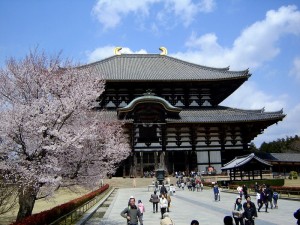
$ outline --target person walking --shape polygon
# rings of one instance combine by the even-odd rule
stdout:
[[[255,186],[254,186],[256,194],[257,193],[258,193],[260,188],[259,187],[258,183],[256,182],[255,181]]]
[[[278,200],[279,196],[278,192],[273,192],[273,196],[274,208],[277,208],[278,210]]]
[[[268,206],[268,202],[266,194],[264,189],[261,189],[260,194],[260,204],[258,210],[259,213],[260,211],[260,210],[263,206],[265,203],[266,207],[265,211],[267,212]]]
[[[160,225],[174,225],[174,224],[171,218],[170,218],[168,213],[164,213],[163,216],[163,217],[160,222]]]
[[[167,190],[165,186],[164,185],[163,183],[160,189],[160,193],[161,195],[165,195],[166,197],[167,193]]]
[[[154,194],[151,194],[150,201],[151,203],[152,201],[153,207],[153,213],[158,212],[158,204],[160,200],[159,199],[158,195],[156,193],[158,192],[154,191]]]
[[[167,208],[167,212],[169,212],[170,205],[171,203],[171,199],[170,195],[167,195],[166,199],[167,198],[168,205]]]
[[[204,186],[202,182],[200,182],[200,187],[201,193],[203,190],[203,188]]]
[[[273,201],[272,203],[273,197],[273,191],[269,184],[267,184],[267,186],[265,190],[266,194],[266,197],[269,205],[270,202],[270,206],[272,210],[273,208]]]
[[[130,225],[138,225],[138,220],[140,223],[140,225],[143,225],[143,223],[140,210],[139,209],[135,204],[135,198],[131,197],[129,200],[129,205],[121,212],[121,216],[127,219],[127,224]]]
[[[138,207],[141,213],[141,219],[143,222],[143,216],[145,212],[145,207],[141,200],[138,200]]]
[[[255,210],[251,205],[251,202],[246,202],[246,206],[245,210],[243,214],[243,216],[245,220],[245,225],[253,225],[256,223],[254,223],[256,211]]]
[[[256,217],[257,217],[257,213],[255,204],[251,201],[251,198],[248,194],[246,197],[246,201],[243,205],[244,212],[246,210],[247,206],[248,202],[249,203],[251,208],[253,209],[254,215]]]
[[[256,193],[257,207],[259,208],[262,203],[260,196],[261,196],[261,188],[259,191],[258,189]]]
[[[158,191],[159,190],[159,186],[158,181],[155,181],[155,191]]]
[[[243,196],[243,188],[240,186],[238,186],[237,189],[238,195],[239,193],[241,200]]]
[[[235,224],[238,225],[244,225],[243,212],[243,208],[241,203],[241,199],[239,196],[236,200],[235,205],[234,203],[233,217],[235,221]]]
[[[217,184],[215,184],[213,188],[214,196],[214,200],[216,201],[220,201],[220,194],[219,189]]]
[[[248,197],[248,189],[246,185],[244,183],[242,190],[245,198],[245,200],[247,195]]]
[[[161,217],[162,220],[163,218],[163,214],[165,213],[168,206],[168,202],[166,198],[165,199],[165,195],[162,194],[160,200]]]

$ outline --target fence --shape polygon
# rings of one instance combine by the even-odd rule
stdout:
[[[105,193],[109,192],[110,188],[98,196],[97,196],[80,206],[74,210],[56,220],[49,225],[68,225],[72,224],[84,215],[85,211],[86,212],[104,197]]]

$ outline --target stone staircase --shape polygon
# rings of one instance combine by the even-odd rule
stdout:
[[[120,188],[133,188],[133,180],[135,179],[136,187],[138,188],[143,187],[147,187],[147,186],[152,184],[153,180],[155,180],[155,178],[130,178],[117,177],[113,177],[110,179],[104,179],[104,184],[108,184],[113,187]],[[174,177],[169,177],[170,179],[170,183],[175,185],[176,183],[176,178]]]

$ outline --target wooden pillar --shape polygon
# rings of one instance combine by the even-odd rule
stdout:
[[[137,169],[136,171],[137,167],[137,158],[136,153],[134,153],[133,158],[133,176],[136,177],[137,177]]]
[[[153,155],[154,153],[154,160],[155,170],[158,169],[158,152],[154,152]]]
[[[126,177],[126,164],[124,164],[123,167],[123,177]]]
[[[175,173],[175,169],[174,158],[174,151],[172,151],[172,161],[171,159],[172,164],[172,168],[173,174]]]
[[[144,175],[143,170],[143,152],[140,152],[140,169],[141,177],[145,176]]]
[[[166,172],[167,177],[169,174],[169,152],[165,151],[164,153],[165,155],[164,160]]]
[[[241,168],[240,171],[240,179],[243,180],[243,176]]]
[[[166,150],[166,144],[167,146],[166,142],[167,138],[166,129],[166,125],[165,124],[161,125],[161,138],[162,142],[161,140],[162,153],[161,151],[162,157],[160,157],[161,161],[160,159],[160,167],[164,169],[165,169],[166,175],[170,174],[169,173],[169,171],[168,154]]]
[[[236,169],[234,167],[233,172],[234,180],[236,180]]]
[[[252,171],[252,179],[254,180],[255,179],[254,176],[254,168]]]
[[[134,177],[134,163],[133,154],[134,154],[132,151],[129,157],[130,165],[129,177]]]
[[[260,169],[260,179],[262,179],[262,169]]]
[[[189,162],[188,158],[189,156],[189,152],[187,151],[185,151],[185,172],[187,173],[186,176],[190,175],[189,174]]]

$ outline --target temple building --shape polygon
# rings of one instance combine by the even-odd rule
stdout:
[[[105,91],[98,100],[96,110],[105,110],[106,117],[122,120],[132,149],[130,156],[120,166],[117,172],[118,176],[137,176],[154,169],[163,168],[169,173],[176,171],[207,171],[207,167],[214,168],[217,173],[221,173],[221,167],[238,155],[244,155],[251,141],[265,129],[281,120],[285,117],[282,110],[274,112],[266,112],[262,109],[251,110],[232,108],[219,105],[223,101],[241,86],[251,75],[248,70],[238,71],[230,71],[229,67],[223,68],[212,68],[191,63],[168,56],[164,47],[161,54],[120,54],[120,48],[116,48],[114,56],[83,66],[92,69],[106,80],[106,87]]]

